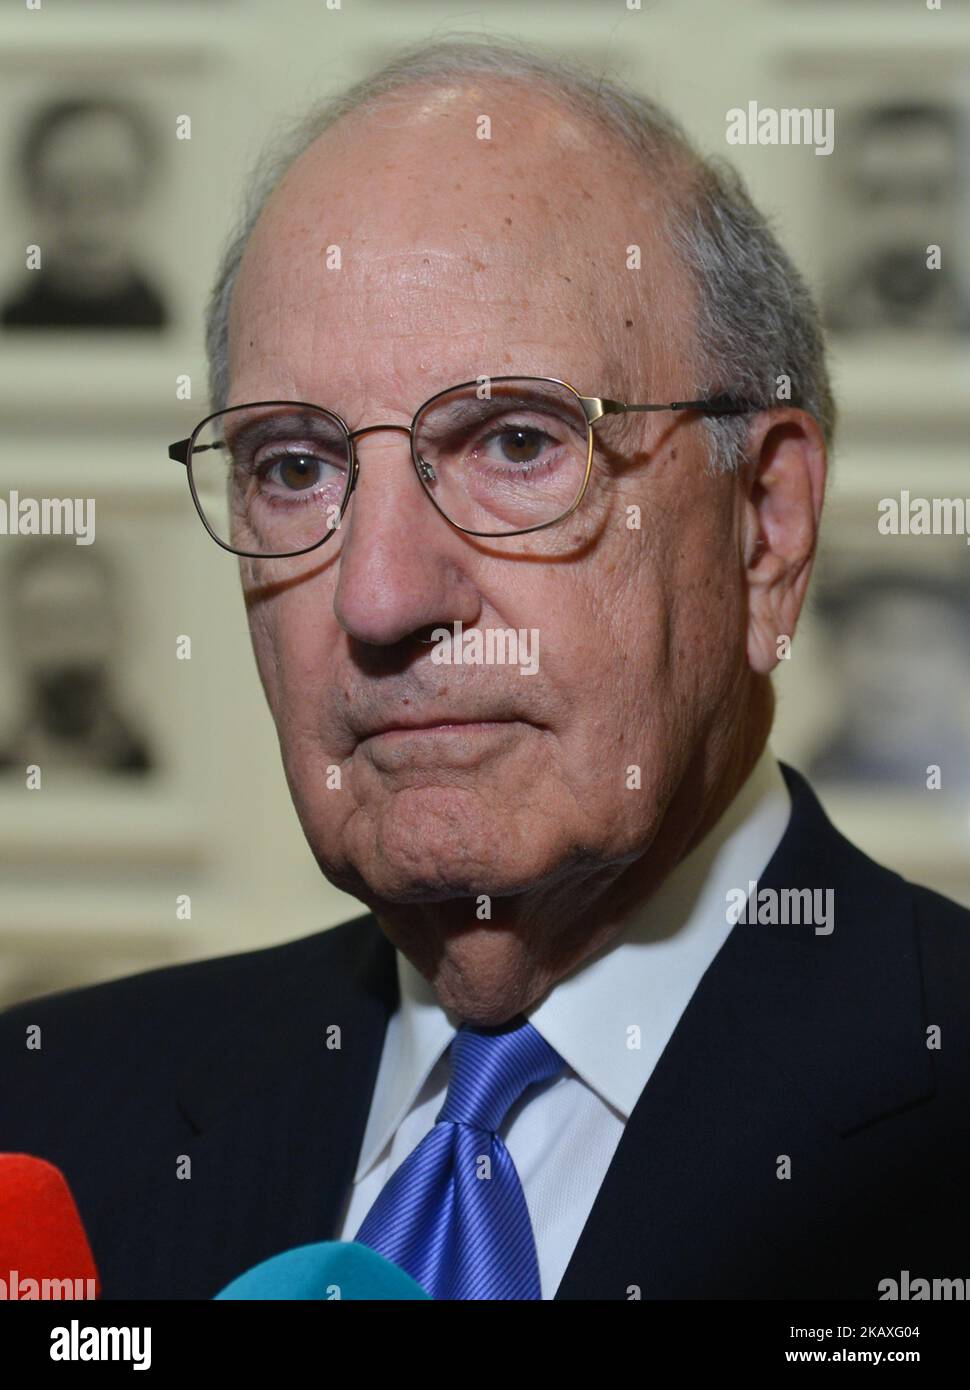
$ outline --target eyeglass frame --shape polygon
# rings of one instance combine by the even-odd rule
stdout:
[[[193,502],[207,532],[218,545],[230,553],[253,559],[290,558],[309,553],[323,545],[339,528],[357,484],[360,466],[354,441],[371,433],[386,430],[408,434],[411,459],[425,495],[447,523],[464,534],[493,539],[531,533],[558,524],[576,511],[585,496],[592,468],[594,436],[592,426],[605,416],[635,412],[694,412],[721,417],[754,413],[765,408],[725,391],[709,398],[668,403],[628,403],[605,397],[583,395],[567,382],[559,378],[513,375],[485,378],[489,385],[515,381],[544,383],[564,387],[579,401],[587,422],[587,457],[583,481],[577,496],[569,508],[552,520],[512,531],[484,532],[463,527],[444,512],[428,489],[427,479],[421,470],[426,466],[415,451],[414,430],[420,416],[438,399],[469,387],[482,388],[482,378],[460,383],[433,394],[416,409],[409,425],[373,424],[351,431],[345,420],[330,408],[311,403],[292,400],[271,400],[241,403],[212,413],[199,422],[187,438],[173,443],[168,447],[168,457],[185,467]],[[196,489],[191,465],[195,441],[199,433],[211,420],[231,411],[283,405],[295,406],[325,413],[341,427],[348,445],[348,480],[336,521],[317,542],[297,550],[285,552],[252,552],[239,550],[223,541],[210,526]],[[223,444],[202,445],[200,450],[223,447]]]

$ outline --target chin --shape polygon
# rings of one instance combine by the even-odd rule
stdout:
[[[526,997],[520,999],[489,1002],[476,999],[469,999],[462,995],[449,995],[441,989],[436,990],[441,1007],[455,1015],[464,1022],[476,1027],[487,1028],[501,1027],[515,1019],[529,1007],[532,1001]]]
[[[539,876],[530,865],[506,865],[482,861],[463,852],[451,857],[446,849],[430,846],[405,857],[381,853],[335,864],[322,854],[316,856],[323,873],[335,884],[368,902],[411,904],[462,901],[466,903],[469,924],[476,922],[477,899],[483,895],[493,898],[516,896],[534,887]]]
[[[367,888],[369,895],[391,902],[438,902],[457,898],[474,899],[480,895],[507,896],[530,890],[556,860],[553,846],[548,846],[548,866],[535,827],[524,814],[503,813],[500,802],[453,789],[402,793],[378,807],[370,807],[347,818],[340,828],[304,822],[305,833],[326,876],[342,883],[350,878]]]

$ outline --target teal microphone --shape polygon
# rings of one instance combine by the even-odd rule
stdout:
[[[430,1296],[411,1276],[367,1246],[351,1242],[322,1242],[297,1247],[267,1259],[236,1278],[215,1296],[215,1300],[291,1300],[314,1301],[368,1300],[430,1300]]]

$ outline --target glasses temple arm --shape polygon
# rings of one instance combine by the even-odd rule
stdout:
[[[707,399],[675,402],[667,404],[630,404],[603,400],[604,413],[682,411],[694,410],[713,415],[736,415],[754,412],[762,408],[752,403],[734,400],[726,396]]]
[[[170,445],[168,451],[169,458],[187,466],[190,441],[190,437]],[[218,449],[226,447],[223,442],[202,445],[196,444],[193,448],[193,453],[199,453],[211,449]]]

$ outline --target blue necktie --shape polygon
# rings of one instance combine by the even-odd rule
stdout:
[[[528,1086],[552,1079],[565,1064],[530,1023],[520,1020],[499,1030],[461,1026],[450,1047],[451,1076],[445,1101],[433,1128],[390,1177],[365,1219],[356,1238],[408,1272],[435,1299],[540,1299],[541,1293],[535,1241],[520,1179],[498,1129]]]

